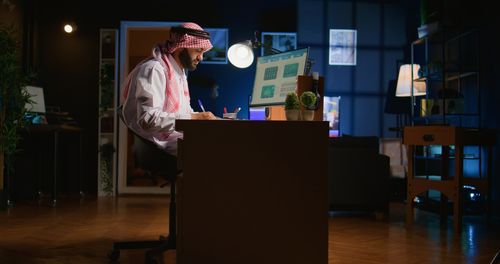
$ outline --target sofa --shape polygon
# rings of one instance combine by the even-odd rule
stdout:
[[[329,145],[329,160],[328,164],[329,182],[329,205],[330,211],[360,210],[383,214],[387,215],[389,206],[389,191],[390,161],[388,156],[379,153],[379,138],[374,136],[363,137],[345,136],[330,138]]]

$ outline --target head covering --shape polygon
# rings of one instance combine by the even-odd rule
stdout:
[[[193,48],[195,49],[202,48],[204,52],[208,51],[213,47],[209,39],[198,36],[195,36],[188,33],[171,33],[171,38],[166,43],[166,52],[170,54],[174,52],[180,48]],[[188,22],[180,25],[179,27],[181,27],[198,30],[203,31],[201,27],[195,23]]]

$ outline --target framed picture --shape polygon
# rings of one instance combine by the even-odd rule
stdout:
[[[210,33],[210,38],[213,48],[208,51],[204,53],[204,60],[200,63],[211,64],[227,64],[228,37],[228,28],[205,28],[204,30]]]
[[[357,34],[357,30],[339,29],[330,29],[329,44],[330,42],[329,51],[329,65],[356,65],[356,56]]]
[[[261,32],[261,41],[262,45],[261,52],[261,56],[272,55],[278,53],[297,49],[297,37],[296,33],[290,32]]]

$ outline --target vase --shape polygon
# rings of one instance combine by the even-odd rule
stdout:
[[[314,112],[316,111],[312,110],[308,110],[306,109],[302,111],[302,120],[308,121],[312,121],[314,118]]]
[[[292,121],[296,121],[300,119],[300,110],[294,109],[288,109],[290,110],[285,110],[286,120]]]

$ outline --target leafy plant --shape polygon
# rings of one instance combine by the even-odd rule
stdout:
[[[296,110],[300,109],[300,106],[299,99],[296,93],[292,92],[286,95],[285,102],[285,110]]]
[[[300,101],[305,108],[309,110],[315,110],[315,107],[317,98],[315,94],[316,93],[314,93],[310,91],[306,91],[302,93],[300,97]]]
[[[0,24],[0,155],[5,159],[4,164],[0,164],[1,169],[5,163],[8,173],[13,171],[14,155],[18,150],[18,144],[20,140],[19,130],[26,125],[27,122],[24,117],[26,111],[25,104],[31,102],[29,93],[26,90],[25,86],[28,82],[29,77],[21,72],[17,52],[18,44],[14,37],[14,30],[10,27],[6,27]],[[3,176],[3,169],[0,173]]]

